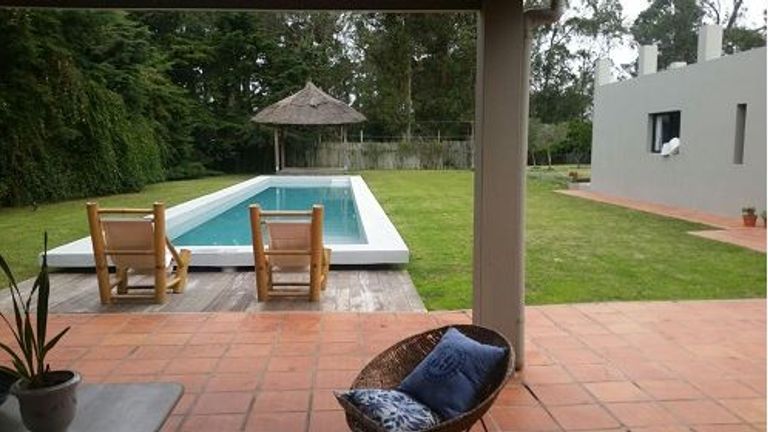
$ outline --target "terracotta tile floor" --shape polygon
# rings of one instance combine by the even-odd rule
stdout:
[[[757,431],[766,429],[766,320],[765,300],[614,303],[527,307],[526,369],[507,385],[486,421],[493,431]],[[440,324],[470,322],[469,313],[287,313],[211,313],[118,315],[56,315],[51,318],[54,327],[73,326],[51,360],[56,367],[72,367],[83,373],[86,382],[176,381],[185,384],[185,393],[163,430],[168,431],[256,431],[289,432],[347,430],[342,413],[330,392],[348,385],[367,359],[402,337]]]
[[[744,227],[740,217],[729,218],[715,215],[695,210],[635,200],[601,193],[588,190],[561,190],[557,192],[567,195],[624,207],[636,210],[712,226],[719,229],[688,232],[690,234],[751,249],[760,252],[766,253],[766,231],[764,226],[750,228]]]

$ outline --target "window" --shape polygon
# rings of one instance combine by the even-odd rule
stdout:
[[[734,155],[733,164],[743,164],[744,160],[744,150],[745,130],[747,110],[747,105],[742,103],[737,105],[736,116],[736,127],[735,138]]]
[[[663,144],[669,142],[671,139],[680,137],[680,111],[670,111],[672,112],[655,113],[650,115],[651,139],[651,153],[660,153]]]

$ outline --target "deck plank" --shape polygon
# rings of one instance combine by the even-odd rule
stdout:
[[[159,313],[180,312],[267,311],[323,311],[380,312],[425,311],[424,306],[406,270],[333,269],[330,273],[326,290],[322,293],[320,302],[311,303],[303,299],[281,299],[258,303],[255,297],[255,274],[249,271],[237,272],[226,271],[218,272],[190,272],[186,291],[181,294],[169,294],[166,304],[159,305],[148,302],[123,302],[106,306],[100,304],[95,273],[51,273],[51,301],[50,308],[52,313]],[[11,301],[9,290],[0,290],[0,310],[11,310]],[[20,290],[26,295],[33,286],[33,278],[20,283]],[[296,275],[283,275],[283,279],[296,280]]]

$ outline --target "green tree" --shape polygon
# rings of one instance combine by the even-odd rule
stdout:
[[[700,5],[708,21],[723,27],[724,31],[723,38],[723,51],[727,54],[732,54],[736,52],[744,51],[765,45],[765,32],[766,28],[765,23],[766,9],[763,7],[763,25],[757,28],[750,29],[742,25],[743,18],[747,12],[747,7],[744,3],[744,0],[732,0],[728,1],[714,0],[700,0]]]
[[[697,36],[700,25],[708,22],[720,25],[724,27],[723,44],[724,53],[729,54],[765,45],[764,25],[760,28],[750,29],[740,25],[745,11],[743,0],[734,0],[728,5],[717,0],[653,0],[647,9],[640,14],[632,26],[632,33],[638,44],[657,44],[659,48],[659,67],[664,68],[674,61],[697,62]]]
[[[696,62],[697,52],[697,30],[701,26],[704,14],[695,0],[653,0],[647,9],[641,12],[631,28],[632,35],[637,43],[642,45],[657,44],[659,49],[659,67],[664,68],[674,61]]]
[[[168,109],[164,97],[173,92],[173,87],[163,76],[161,55],[144,46],[146,34],[123,14],[111,13],[33,11],[19,10],[0,10],[0,78],[0,204],[18,204],[138,189],[147,183],[162,180],[169,152],[163,137],[170,129],[164,119],[149,117],[159,110]]]
[[[586,0],[570,7],[561,22],[554,25],[544,26],[535,30],[532,43],[531,76],[531,116],[538,118],[545,123],[556,123],[576,118],[584,118],[590,113],[593,89],[594,64],[598,58],[608,56],[627,31],[623,24],[623,10],[619,0]]]

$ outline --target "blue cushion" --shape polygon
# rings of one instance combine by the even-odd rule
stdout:
[[[486,384],[492,372],[505,358],[506,348],[482,344],[464,335],[454,328],[450,328],[443,336],[431,353],[401,382],[397,389],[409,394],[429,407],[444,419],[448,420],[468,411],[474,407],[481,387]]]
[[[345,398],[359,408],[364,415],[376,422],[389,432],[417,432],[425,430],[439,424],[440,419],[434,412],[408,395],[396,390],[368,389],[357,389],[336,394],[339,396]]]

